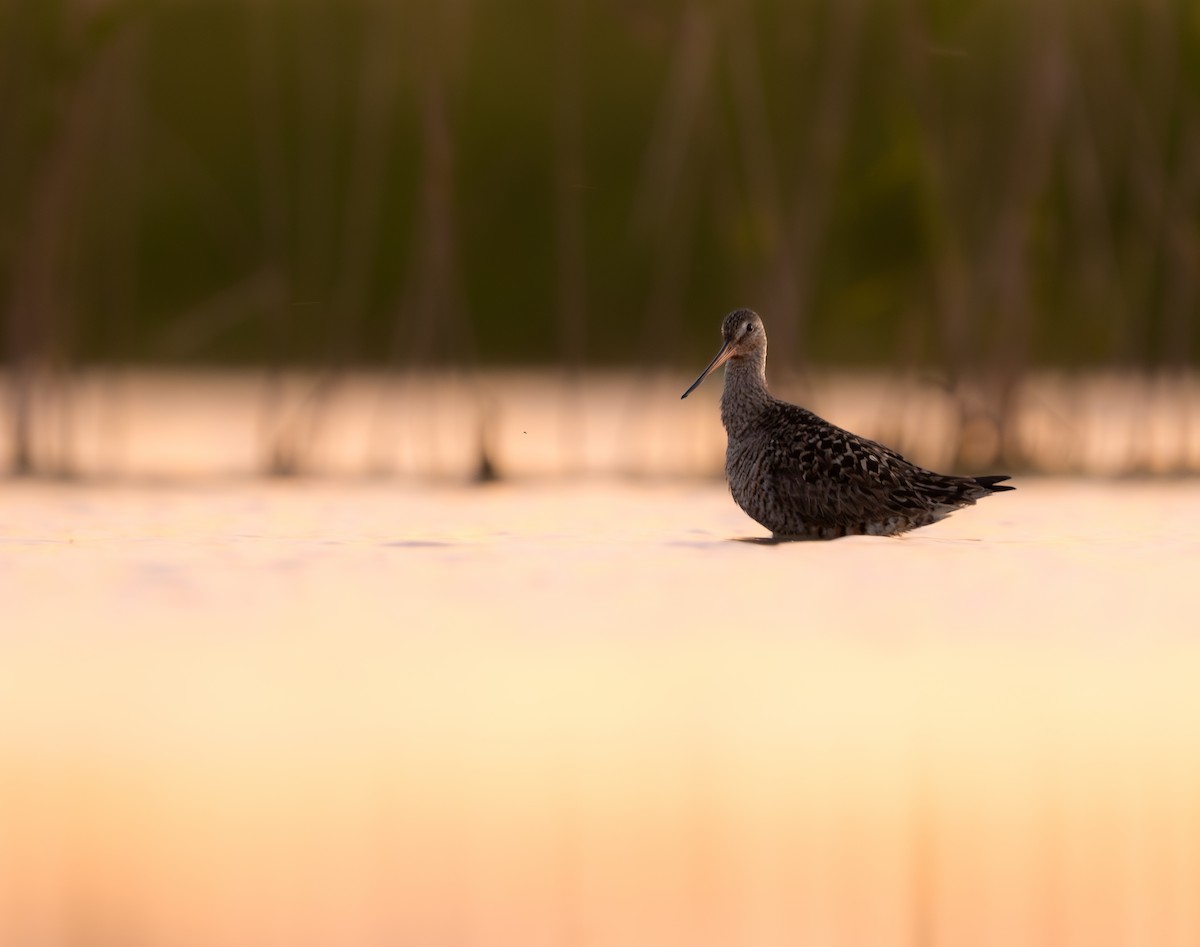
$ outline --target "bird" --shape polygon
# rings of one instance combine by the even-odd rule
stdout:
[[[962,477],[936,473],[911,463],[898,452],[836,426],[804,408],[772,397],[766,383],[767,338],[761,317],[751,309],[735,309],[722,322],[723,343],[717,354],[681,397],[686,399],[717,367],[726,366],[720,413],[727,435],[725,474],[733,498],[745,513],[771,532],[774,540],[833,539],[851,535],[893,536],[940,521],[955,511],[991,494],[1016,489],[1002,484],[1009,475]]]

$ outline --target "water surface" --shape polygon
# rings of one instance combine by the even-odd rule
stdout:
[[[486,488],[416,487],[378,481],[70,486],[6,483],[0,501],[0,944],[325,945],[329,944],[594,945],[1192,945],[1200,940],[1200,641],[1197,637],[1200,484],[1033,481],[905,538],[769,545],[735,540],[763,536],[716,484],[504,484]]]

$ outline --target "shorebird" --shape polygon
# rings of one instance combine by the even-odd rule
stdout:
[[[911,463],[894,450],[844,430],[801,407],[774,398],[767,389],[765,370],[767,339],[761,318],[749,308],[729,312],[722,324],[723,345],[715,357],[681,397],[685,398],[720,366],[726,365],[720,415],[727,433],[726,476],[734,500],[753,519],[771,531],[775,539],[831,539],[853,534],[894,535],[939,521],[955,511],[993,493],[1015,489],[999,484],[1009,476],[960,477],[938,474]]]

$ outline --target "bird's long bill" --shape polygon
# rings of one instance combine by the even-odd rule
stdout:
[[[683,400],[702,383],[708,376],[730,358],[733,352],[733,348],[732,341],[727,341],[708,365],[686,391],[680,396]]]

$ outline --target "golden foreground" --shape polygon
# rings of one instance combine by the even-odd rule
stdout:
[[[910,537],[770,546],[733,540],[762,534],[714,483],[654,487],[612,482],[428,489],[375,483],[245,482],[203,486],[81,487],[6,483],[0,506],[0,943],[34,947],[87,944],[198,947],[369,945],[747,947],[797,945],[1195,945],[1200,939],[1200,484],[1031,481]]]

